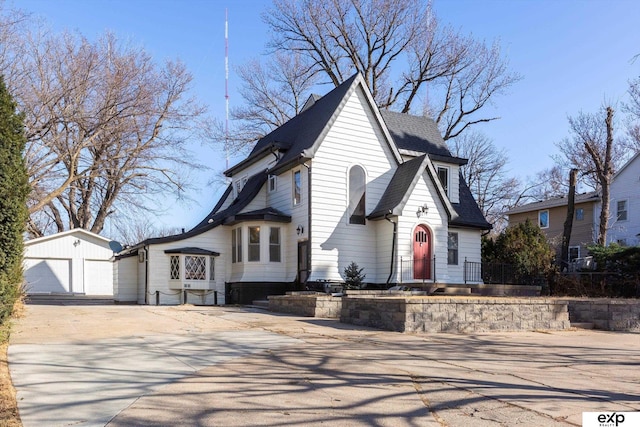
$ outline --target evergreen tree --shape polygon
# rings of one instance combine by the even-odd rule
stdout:
[[[3,77],[0,75],[0,323],[10,314],[16,299],[19,295],[22,278],[23,243],[23,234],[28,216],[28,212],[26,204],[29,187],[28,177],[23,156],[26,142],[24,131],[22,115],[16,112],[16,104],[5,85]]]
[[[356,289],[360,289],[363,287],[365,275],[362,274],[364,268],[360,268],[355,262],[351,262],[350,265],[345,268],[344,271],[345,280],[344,289],[351,290]]]
[[[498,237],[493,245],[485,244],[484,250],[493,251],[493,257],[497,262],[509,264],[514,267],[516,276],[522,279],[535,276],[548,274],[552,269],[552,262],[555,255],[545,236],[537,225],[533,224],[530,220],[526,220],[526,222],[517,224],[509,227]]]

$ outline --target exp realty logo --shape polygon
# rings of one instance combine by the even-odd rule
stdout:
[[[584,412],[582,419],[582,427],[623,427],[640,426],[640,412]]]

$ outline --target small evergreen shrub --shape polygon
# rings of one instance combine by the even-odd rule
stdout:
[[[345,290],[349,290],[362,289],[366,275],[361,274],[365,268],[359,268],[358,264],[352,261],[344,270],[345,281],[344,288]]]

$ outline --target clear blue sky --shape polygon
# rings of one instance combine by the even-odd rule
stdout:
[[[488,42],[499,39],[512,69],[524,77],[508,94],[495,98],[492,113],[502,119],[479,127],[497,146],[507,148],[511,174],[523,178],[553,165],[550,156],[557,153],[555,144],[567,135],[567,116],[583,111],[594,112],[605,102],[618,103],[623,100],[628,80],[640,75],[640,60],[633,62],[634,56],[640,54],[640,2],[635,0],[591,1],[563,0],[432,0],[440,20]],[[114,31],[119,37],[143,45],[156,60],[180,57],[194,75],[197,94],[220,120],[224,118],[224,27],[225,7],[229,13],[230,101],[232,106],[241,101],[235,93],[236,79],[232,67],[264,52],[264,44],[269,36],[260,15],[271,1],[258,0],[19,0],[14,5],[43,17],[54,30],[76,29],[92,40],[108,29]],[[195,201],[186,207],[180,202],[158,221],[170,226],[191,228],[209,212],[223,189],[205,186],[210,176],[202,175],[196,185],[202,189],[190,195]],[[224,154],[211,148],[195,146],[199,157],[214,169],[207,174],[219,173],[225,167]]]

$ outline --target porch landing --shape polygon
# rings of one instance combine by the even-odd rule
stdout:
[[[540,296],[541,292],[541,286],[531,285],[488,284],[472,284],[470,283],[464,284],[428,283],[419,282],[415,283],[403,283],[402,286],[409,288],[413,291],[423,291],[429,295],[459,295],[482,296]],[[360,293],[365,291],[356,291]]]

